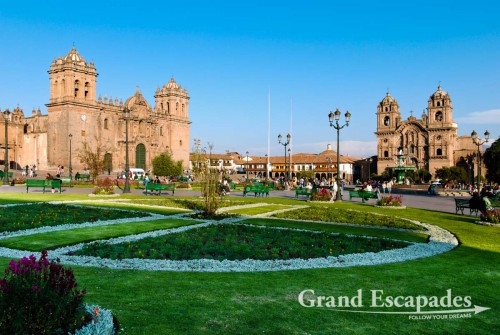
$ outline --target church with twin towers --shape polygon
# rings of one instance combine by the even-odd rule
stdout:
[[[39,109],[34,111],[27,117],[19,106],[11,110],[10,120],[8,124],[8,149],[10,170],[35,164],[37,169],[54,170],[59,165],[68,166],[71,146],[72,166],[74,172],[81,171],[86,168],[77,157],[85,141],[94,146],[99,140],[105,151],[106,170],[117,172],[124,170],[125,165],[126,129],[125,109],[129,109],[128,139],[130,167],[136,167],[148,170],[152,168],[152,159],[161,153],[170,152],[174,160],[182,160],[184,168],[189,165],[190,129],[188,91],[176,82],[173,77],[162,87],[158,87],[154,93],[155,107],[150,106],[138,88],[135,94],[124,101],[118,98],[102,97],[96,94],[98,73],[93,62],[86,62],[74,47],[64,56],[54,59],[48,71],[50,82],[50,94],[45,115]]]

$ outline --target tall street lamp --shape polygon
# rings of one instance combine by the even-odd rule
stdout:
[[[371,177],[371,164],[373,161],[374,160],[370,157],[368,160],[368,180],[372,179],[371,178],[370,175]]]
[[[69,134],[69,170],[70,186],[71,188],[72,180],[72,139],[73,135],[71,134]]]
[[[292,172],[291,155],[291,148],[288,148],[288,179],[291,180],[292,178]]]
[[[246,151],[246,169],[245,167],[246,173],[246,178],[248,182],[248,159],[249,153],[250,152]]]
[[[482,142],[480,138],[478,138],[477,134],[474,129],[471,135],[471,136],[473,143],[477,146],[478,150],[477,154],[478,160],[478,168],[477,179],[478,191],[480,191],[481,175],[481,151],[480,149],[483,144],[488,142],[490,133],[489,133],[487,129],[484,134],[485,140],[483,141]]]
[[[125,106],[123,113],[126,123],[125,145],[126,152],[125,155],[125,184],[122,193],[131,193],[130,189],[129,180],[129,163],[128,132],[128,124],[130,115],[130,111],[127,106],[126,108]]]
[[[340,127],[339,122],[341,113],[337,107],[335,113],[331,112],[328,114],[330,126],[337,130],[337,181],[336,179],[337,185],[337,189],[338,189],[336,197],[336,201],[341,201],[341,192],[340,169],[340,148],[339,144],[340,136],[340,129],[344,128],[344,127],[349,125],[351,115],[347,110],[345,114],[345,119],[346,123]]]
[[[10,113],[9,109],[6,109],[3,113],[3,114],[5,121],[5,147],[4,168],[4,172],[3,185],[7,185],[9,184],[8,175],[9,166],[8,153],[8,122],[10,117]]]
[[[286,142],[282,142],[282,136],[280,133],[278,136],[278,143],[283,145],[285,150],[284,156],[285,162],[285,178],[287,175],[287,149],[286,149],[288,144],[289,144],[291,139],[291,135],[288,133],[286,138],[287,140]]]

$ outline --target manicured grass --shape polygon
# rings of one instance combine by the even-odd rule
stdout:
[[[244,208],[232,210],[225,211],[225,213],[235,214],[242,215],[255,215],[280,210],[291,208],[290,206],[280,205],[267,205],[263,206],[253,207],[248,208]]]
[[[54,226],[64,224],[77,224],[87,222],[101,221],[128,218],[149,216],[149,214],[141,212],[135,212],[111,210],[87,207],[83,210],[79,207],[60,204],[35,203],[37,204],[11,206],[2,208],[0,215],[0,232],[13,231],[35,228],[46,226]]]
[[[328,222],[347,223],[367,225],[380,226],[394,228],[398,228],[420,230],[425,230],[425,228],[414,224],[406,220],[403,220],[393,216],[385,215],[374,215],[370,213],[364,213],[364,212],[344,210],[330,206],[316,206],[314,207],[306,208],[299,211],[290,211],[273,215],[274,217],[283,218],[306,220],[323,221]]]
[[[170,234],[158,237],[149,237],[130,243],[109,244],[105,242],[87,245],[72,254],[114,259],[135,258],[182,260],[204,259],[233,260],[256,259],[260,260],[279,259],[285,260],[296,258],[306,259],[366,252],[377,252],[383,250],[405,247],[409,244],[395,241],[370,238],[352,237],[343,235],[335,236],[325,233],[318,233],[267,228],[266,229],[235,224],[221,224],[214,226],[193,229],[180,233]]]
[[[73,266],[80,287],[88,289],[86,301],[112,310],[124,329],[123,334],[137,335],[148,334],[361,334],[494,334],[500,332],[500,322],[497,316],[500,306],[499,292],[500,274],[500,229],[472,224],[475,218],[471,217],[409,208],[392,215],[434,224],[449,230],[457,236],[462,245],[452,251],[441,255],[412,261],[375,266],[255,273],[202,273],[131,271],[81,267]],[[403,296],[433,295],[444,296],[447,289],[452,289],[453,295],[470,296],[473,304],[492,308],[469,318],[438,320],[412,320],[403,315],[362,314],[340,312],[327,309],[304,308],[297,303],[298,293],[306,289],[312,289],[323,295],[355,295],[360,288],[368,298],[371,290],[384,290],[384,295]],[[353,209],[368,213],[374,212],[387,214],[387,210],[375,208],[371,206],[343,202],[334,204],[332,208]],[[305,204],[292,199],[269,198],[254,201],[278,204]],[[6,196],[7,201],[38,200],[44,198],[19,195]],[[9,258],[0,258],[0,268],[7,268]],[[371,310],[368,301],[362,309]]]
[[[240,222],[246,224],[261,225],[279,227],[284,227],[298,229],[304,229],[318,231],[322,231],[342,234],[359,235],[401,240],[412,242],[425,243],[429,237],[426,234],[409,231],[404,231],[372,228],[338,225],[324,223],[308,222],[289,220],[284,220],[274,219],[274,220],[255,218],[251,218]]]
[[[27,236],[14,237],[0,240],[0,246],[24,250],[37,251],[48,250],[70,245],[104,239],[141,233],[158,230],[171,228],[198,223],[199,222],[180,219],[169,219],[167,220],[162,220],[135,222],[96,227],[77,228],[69,230],[55,232],[34,234]]]

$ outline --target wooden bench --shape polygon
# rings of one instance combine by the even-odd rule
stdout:
[[[297,199],[299,195],[304,195],[307,197],[305,198],[310,198],[312,195],[312,189],[304,188],[296,188],[295,191],[295,196]]]
[[[359,191],[354,190],[350,190],[349,193],[349,200],[352,200],[352,198],[360,198],[362,199],[362,203],[365,203],[365,201],[371,198],[376,199],[378,198],[376,193],[372,191],[358,190]]]
[[[150,182],[145,185],[145,194],[147,195],[149,190],[152,195],[152,191],[157,191],[159,192],[158,195],[161,195],[161,191],[172,191],[172,195],[174,195],[175,191],[175,183],[168,184],[154,183]]]
[[[263,197],[265,194],[267,198],[269,195],[269,187],[262,185],[246,185],[243,191],[243,195],[245,198],[247,193],[252,193],[252,191],[255,195],[256,198],[259,194],[259,196]]]
[[[90,174],[79,174],[75,175],[75,181],[83,180],[90,181],[90,176],[91,178]]]
[[[60,194],[62,191],[61,187],[62,183],[61,180],[57,179],[52,180],[32,179],[27,179],[26,182],[26,187],[27,193],[28,193],[30,186],[31,188],[36,187],[40,187],[43,189],[43,193],[45,193],[45,189],[47,188],[54,189],[58,189]]]

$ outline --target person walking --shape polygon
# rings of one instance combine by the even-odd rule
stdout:
[[[391,179],[387,184],[387,190],[390,195],[391,193],[393,184],[393,180]]]

